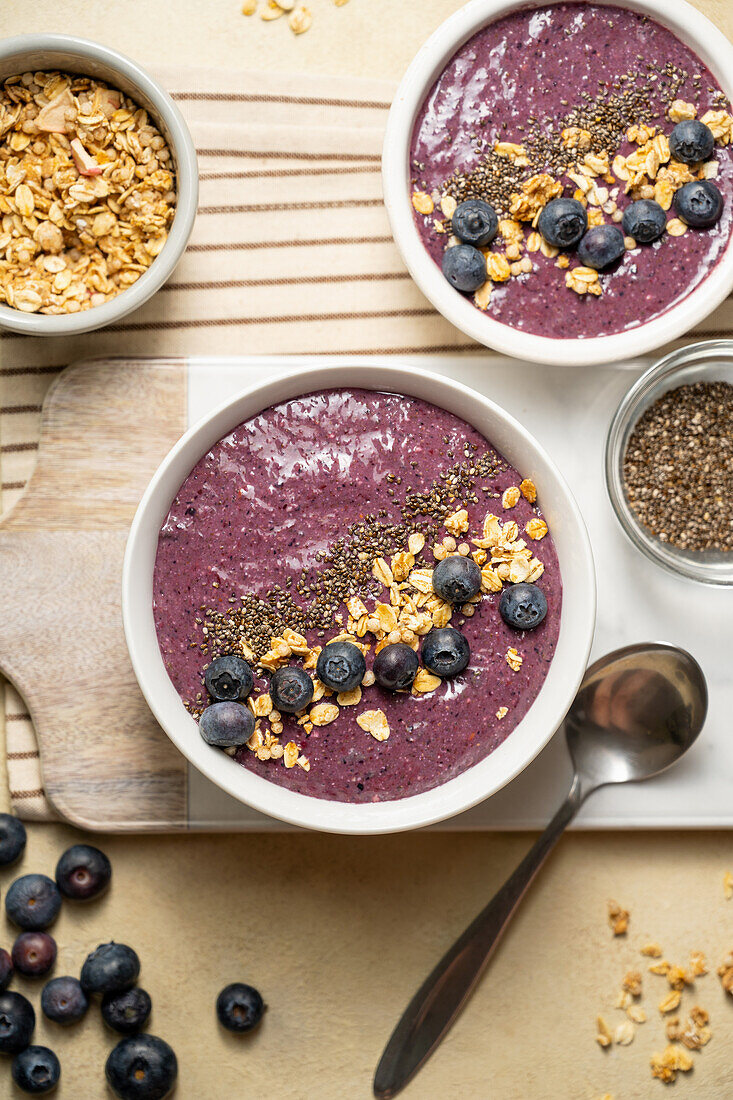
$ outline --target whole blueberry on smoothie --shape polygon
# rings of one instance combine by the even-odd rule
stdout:
[[[483,26],[455,52],[428,91],[414,121],[409,153],[410,191],[414,221],[428,253],[452,285],[492,319],[520,331],[554,339],[576,339],[625,332],[666,313],[705,280],[725,253],[733,226],[733,116],[727,96],[701,58],[669,29],[640,11],[589,1],[521,5]],[[494,236],[467,227],[463,212],[489,208],[497,220]],[[654,202],[658,208],[642,217],[639,202]],[[465,249],[478,248],[487,268],[483,274],[479,258]],[[635,243],[623,248],[623,234]]]
[[[542,491],[466,421],[427,402],[400,394],[332,388],[284,401],[246,420],[213,446],[182,483],[160,532],[154,575],[154,614],[160,650],[172,682],[212,753],[226,751],[240,767],[289,790],[333,801],[364,803],[399,799],[434,788],[481,761],[509,736],[534,703],[554,656],[562,607],[562,580],[552,535],[542,515]],[[544,620],[523,637],[501,615],[499,602],[516,574],[541,583],[548,604]],[[212,702],[207,673],[226,654],[241,654],[253,677],[245,703],[236,698]]]

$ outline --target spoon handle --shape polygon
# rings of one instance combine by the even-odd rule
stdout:
[[[574,817],[588,792],[582,789],[577,774],[566,800],[514,872],[439,962],[412,998],[386,1046],[376,1070],[373,1087],[375,1096],[381,1100],[388,1100],[401,1090],[436,1048],[462,1009],[485,968],[524,895],[568,824]]]

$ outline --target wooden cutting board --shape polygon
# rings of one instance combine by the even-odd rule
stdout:
[[[147,482],[166,453],[186,428],[186,361],[119,359],[85,361],[62,372],[44,403],[38,464],[22,498],[0,523],[0,668],[23,696],[37,731],[46,793],[60,813],[77,826],[115,830],[178,829],[187,826],[187,764],[155,722],[137,686],[127,652],[121,623],[120,578],[127,531]]]

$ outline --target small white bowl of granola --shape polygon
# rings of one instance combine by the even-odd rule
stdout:
[[[180,112],[166,92],[131,60],[101,44],[65,35],[43,34],[8,38],[0,43],[0,328],[35,336],[78,334],[114,323],[147,301],[169,277],[184,252],[193,227],[198,200],[198,170],[194,144]]]

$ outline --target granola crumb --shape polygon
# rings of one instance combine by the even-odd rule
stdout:
[[[629,911],[625,910],[615,901],[609,899],[608,906],[608,918],[615,937],[627,933],[630,916]]]

